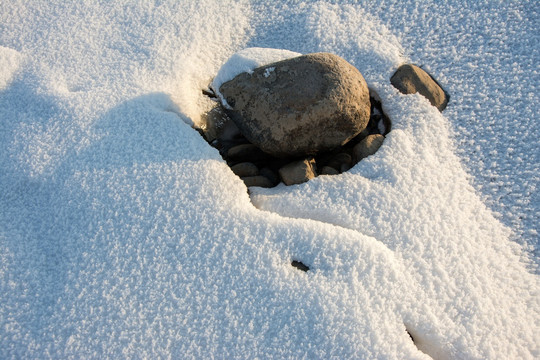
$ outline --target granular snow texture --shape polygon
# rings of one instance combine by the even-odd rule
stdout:
[[[499,5],[494,2],[401,3],[330,4],[326,2],[170,1],[73,2],[16,0],[0,3],[0,319],[0,359],[37,358],[427,358],[539,358],[540,284],[521,242],[537,246],[538,193],[537,104],[533,97],[538,87],[538,6],[534,1]],[[340,176],[322,176],[302,185],[269,189],[251,188],[251,199],[244,184],[190,125],[201,125],[201,115],[213,105],[202,93],[233,53],[249,47],[260,48],[239,53],[252,65],[272,59],[273,48],[302,53],[329,51],[342,56],[362,72],[369,86],[378,92],[394,127],[379,151]],[[443,115],[419,95],[402,95],[388,83],[397,65],[407,61],[424,63],[453,96]],[[290,265],[295,260],[310,267],[306,273]],[[227,71],[246,71],[235,60]]]

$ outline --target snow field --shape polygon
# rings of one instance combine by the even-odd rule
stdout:
[[[388,84],[390,74],[406,57],[399,40],[383,23],[387,17],[367,5],[333,5],[320,1],[299,4],[222,1],[79,3],[13,1],[0,4],[0,217],[0,358],[332,358],[501,358],[538,358],[539,290],[538,277],[528,272],[521,248],[509,241],[510,230],[497,221],[469,184],[469,178],[455,153],[449,122],[464,115],[458,110],[441,115],[420,96],[402,96]],[[394,127],[379,152],[341,176],[318,178],[299,186],[269,190],[251,189],[252,196],[211,147],[191,127],[212,104],[201,93],[231,55],[245,47],[273,47],[301,53],[331,50],[356,65],[380,96]],[[311,267],[306,273],[289,264],[295,259]],[[439,18],[448,15],[437,7]]]

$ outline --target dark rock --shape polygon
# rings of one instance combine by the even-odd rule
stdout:
[[[242,162],[244,163],[239,163],[235,165],[231,166],[231,169],[237,176],[242,177],[246,177],[255,176],[259,175],[259,170],[255,164],[248,162]]]
[[[323,175],[338,175],[340,172],[334,168],[329,166],[324,166],[321,170],[320,174]]]
[[[354,163],[358,162],[364,158],[375,153],[379,149],[382,144],[384,140],[384,136],[379,134],[374,134],[368,136],[357,144],[353,149],[353,153]]]
[[[260,168],[266,167],[277,173],[278,170],[289,163],[295,159],[287,158],[281,158],[269,157],[269,158],[258,164]]]
[[[212,142],[218,138],[218,128],[223,125],[226,121],[232,122],[228,117],[220,106],[216,106],[209,111],[203,114],[201,118],[205,124],[204,129],[204,135],[208,142]]]
[[[291,263],[292,266],[302,271],[307,272],[309,269],[310,268],[301,262],[294,260]]]
[[[371,127],[366,127],[366,129],[365,129],[356,136],[352,141],[356,142],[357,143],[369,135],[370,135],[371,131]]]
[[[233,147],[228,150],[227,155],[227,160],[234,161],[250,162],[263,160],[269,158],[269,155],[265,153],[253,144],[244,144],[238,145]]]
[[[202,116],[205,123],[204,133],[205,137],[210,144],[215,147],[218,148],[222,156],[226,157],[228,150],[237,145],[249,143],[249,142],[241,133],[233,121],[226,115],[221,106],[217,106]]]
[[[343,163],[344,164],[341,164],[339,171],[342,173],[347,171],[350,170],[351,166],[351,165]]]
[[[280,181],[278,174],[267,167],[263,167],[265,168],[260,169],[260,175],[264,176],[270,180],[274,185],[277,185]]]
[[[222,85],[220,91],[231,108],[228,113],[246,138],[267,153],[279,157],[312,155],[344,144],[365,129],[369,120],[370,108],[369,93],[365,80],[357,69],[340,57],[327,53],[314,53],[270,64],[256,69],[251,74],[243,73]]]
[[[341,171],[342,166],[348,167],[347,170],[351,168],[350,167],[352,163],[352,156],[346,153],[339,153],[333,157],[326,165]]]
[[[439,111],[443,111],[446,107],[449,99],[448,95],[433,77],[424,70],[415,65],[409,64],[404,64],[399,67],[390,80],[393,86],[397,88],[402,94],[412,94],[418,92],[429,100],[431,104],[439,109]]]
[[[282,180],[286,185],[290,185],[303,183],[315,177],[316,177],[315,164],[315,160],[311,158],[290,163],[279,169],[279,174]]]
[[[362,133],[364,137],[370,134],[380,134],[384,135],[388,133],[391,129],[391,125],[390,121],[383,111],[381,102],[379,97],[377,93],[370,89],[371,113],[370,119],[366,129]]]
[[[210,89],[202,89],[202,94],[212,99],[217,99],[217,97],[215,93]]]
[[[264,176],[258,175],[259,176],[255,176],[243,177],[241,178],[244,182],[247,187],[251,187],[253,186],[267,188],[273,187],[274,185],[269,179]]]

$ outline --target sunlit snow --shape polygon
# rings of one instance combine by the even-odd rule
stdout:
[[[538,250],[539,178],[538,149],[538,5],[532,1],[507,3],[454,1],[409,3],[354,1],[333,4],[324,1],[288,2],[211,1],[63,2],[14,0],[0,4],[0,358],[255,358],[530,359],[539,358],[540,286],[532,248]],[[202,114],[216,104],[201,93],[243,72],[284,58],[321,51],[339,54],[359,69],[380,98],[393,127],[378,152],[339,176],[321,176],[301,185],[248,189],[192,126],[203,122]],[[442,114],[419,95],[402,95],[390,85],[389,78],[403,61],[424,65],[452,96],[448,107]],[[304,273],[290,264],[299,261],[310,268]]]

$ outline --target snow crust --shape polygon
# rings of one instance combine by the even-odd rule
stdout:
[[[466,2],[400,4],[367,2],[336,5],[320,1],[290,5],[286,2],[192,1],[89,3],[14,0],[0,3],[0,310],[0,358],[352,358],[435,359],[539,358],[540,284],[524,249],[512,239],[519,233],[533,234],[535,225],[529,221],[511,228],[490,210],[496,206],[496,189],[486,201],[476,184],[485,178],[469,175],[479,159],[506,165],[506,159],[484,155],[467,156],[453,132],[474,129],[475,147],[493,139],[468,122],[476,78],[466,74],[471,67],[488,68],[494,49],[523,64],[536,63],[538,41],[509,48],[506,36],[515,36],[513,23],[506,34],[501,22],[518,17],[526,38],[536,39],[537,6],[529,1],[488,12]],[[234,73],[279,57],[326,50],[344,57],[361,71],[370,87],[376,90],[393,127],[380,150],[343,175],[319,177],[299,186],[249,190],[192,127],[211,104],[202,94],[217,73],[223,81]],[[400,63],[430,58],[429,67],[454,97],[442,115],[419,95],[401,95],[387,80]],[[500,73],[481,72],[481,99],[507,107],[499,82],[516,75],[528,90],[537,87],[536,76],[500,67]],[[494,165],[506,182],[526,183],[528,207],[510,207],[528,219],[538,209],[535,185],[539,182],[530,165],[520,165],[514,173]],[[478,121],[516,123],[519,117],[510,112],[472,112]],[[447,53],[454,44],[441,41],[450,35],[461,40],[445,68],[429,53]],[[537,106],[533,96],[519,103],[525,114],[533,114]],[[492,38],[489,48],[478,47],[477,34]],[[293,259],[311,268],[305,273],[291,266]],[[515,148],[534,151],[535,144],[514,143]],[[537,126],[538,119],[531,115],[528,124]],[[457,92],[452,81],[463,85]]]

